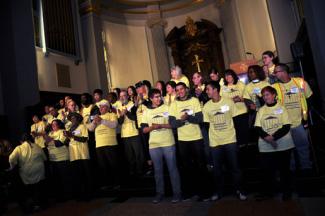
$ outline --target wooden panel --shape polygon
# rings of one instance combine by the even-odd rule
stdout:
[[[56,66],[57,70],[57,79],[58,87],[62,87],[71,88],[70,70],[68,65],[58,64],[57,62]]]

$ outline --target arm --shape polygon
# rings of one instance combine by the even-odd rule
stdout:
[[[290,124],[285,124],[287,125],[283,125],[282,128],[278,129],[275,133],[272,134],[274,135],[272,135],[275,141],[281,138],[287,134],[290,130]]]
[[[203,116],[202,112],[197,112],[196,114],[195,112],[195,116],[189,115],[188,114],[188,119],[187,117],[188,122],[195,124],[199,124],[203,122]]]
[[[169,116],[169,124],[170,124],[172,128],[176,128],[181,127],[186,123],[180,120],[177,120],[176,117],[172,116]]]
[[[111,121],[102,119],[101,121],[101,125],[102,124],[110,128],[116,128],[118,124],[118,122],[116,121]]]

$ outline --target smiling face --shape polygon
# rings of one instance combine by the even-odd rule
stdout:
[[[175,90],[171,85],[167,85],[166,88],[167,94],[170,94],[168,95],[174,94]]]
[[[128,99],[128,96],[126,91],[121,91],[120,94],[120,100],[123,104],[127,103]]]
[[[155,94],[150,98],[154,107],[158,107],[161,103],[162,102],[161,98],[161,94],[157,93],[158,94]]]
[[[250,80],[254,80],[257,79],[257,75],[253,68],[250,68],[248,71],[248,75]]]
[[[234,83],[234,79],[232,75],[228,74],[225,76],[225,78],[228,83],[229,84],[233,84]]]
[[[40,122],[39,121],[39,120],[38,116],[34,115],[32,119],[34,123]]]
[[[266,104],[271,104],[275,103],[275,100],[276,94],[274,94],[268,91],[265,91],[262,93],[263,99],[264,100]]]
[[[182,86],[184,85],[179,85],[177,86],[176,87],[176,93],[177,95],[181,100],[186,98],[187,94],[187,90],[186,87]]]
[[[209,76],[212,81],[218,81],[219,77],[218,73],[213,73],[215,72],[211,73],[210,74]]]
[[[197,72],[193,74],[192,79],[193,82],[195,86],[198,86],[202,84],[202,76]]]
[[[60,129],[59,125],[57,121],[53,121],[51,125],[53,131],[58,131]]]
[[[69,102],[68,100],[68,111],[71,112],[75,112],[76,110],[76,103],[74,101],[70,100]]]

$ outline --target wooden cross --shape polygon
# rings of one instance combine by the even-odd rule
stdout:
[[[199,59],[199,56],[195,54],[195,56],[194,54],[195,59],[196,60],[192,61],[192,65],[195,65],[195,63],[197,67],[197,71],[200,72],[201,72],[200,63],[204,62],[204,60],[203,59]]]

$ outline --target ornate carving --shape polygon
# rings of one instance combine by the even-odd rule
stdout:
[[[185,31],[186,29],[186,35],[189,37],[194,37],[197,33],[198,29],[196,24],[194,22],[192,18],[188,16],[186,20]]]

